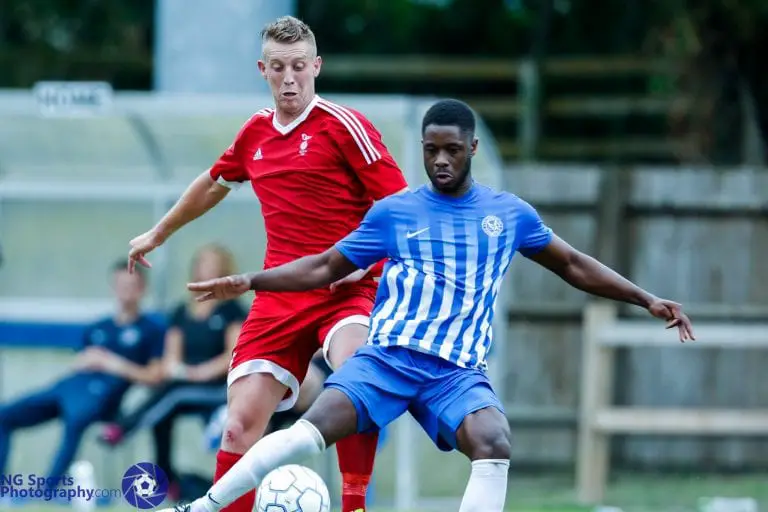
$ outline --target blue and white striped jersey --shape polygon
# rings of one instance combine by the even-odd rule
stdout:
[[[492,341],[492,325],[496,300],[504,276],[516,251],[528,256],[542,249],[551,241],[552,232],[542,221],[533,207],[513,194],[495,191],[475,182],[466,194],[459,198],[441,195],[428,186],[386,198],[375,204],[358,229],[336,244],[336,248],[359,268],[365,268],[384,258],[389,258],[383,271],[372,316],[368,344],[385,346],[398,345],[433,354],[463,367],[483,367]]]

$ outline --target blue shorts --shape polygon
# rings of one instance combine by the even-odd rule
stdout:
[[[362,347],[333,374],[326,380],[325,387],[338,389],[350,398],[357,410],[357,431],[361,432],[382,429],[408,410],[441,451],[450,451],[457,448],[456,432],[467,415],[488,407],[494,407],[503,413],[503,407],[493,390],[486,374],[482,370],[463,368],[433,355],[400,346],[385,347],[367,345]]]

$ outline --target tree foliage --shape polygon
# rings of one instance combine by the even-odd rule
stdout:
[[[762,30],[768,19],[768,0],[299,0],[299,15],[313,26],[324,53],[460,55],[504,56],[514,58],[546,47],[546,55],[604,55],[614,53],[640,53],[675,63],[667,74],[656,76],[651,83],[658,90],[692,96],[699,107],[685,114],[673,111],[673,124],[684,134],[695,133],[705,150],[716,154],[719,147],[733,147],[740,123],[740,98],[747,92],[754,98],[762,131],[768,134],[768,80],[762,58],[768,51],[768,32]],[[0,87],[28,87],[39,79],[105,79],[118,88],[149,88],[151,83],[155,0],[3,0],[0,18]],[[554,6],[545,28],[536,19],[544,5]]]

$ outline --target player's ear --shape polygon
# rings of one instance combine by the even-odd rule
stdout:
[[[262,76],[266,79],[266,67],[265,63],[261,60],[258,60],[257,64],[260,72],[261,72]]]
[[[473,137],[470,148],[470,156],[475,156],[479,142],[479,140],[475,137]]]
[[[313,72],[315,79],[319,76],[322,65],[322,57],[318,56],[316,56],[313,65]]]

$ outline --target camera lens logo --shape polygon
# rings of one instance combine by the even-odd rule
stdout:
[[[146,462],[141,462],[130,467],[125,473],[122,480],[122,488],[123,496],[128,503],[133,507],[139,509],[151,509],[156,507],[163,503],[167,495],[169,483],[167,475],[161,468],[154,464]]]

